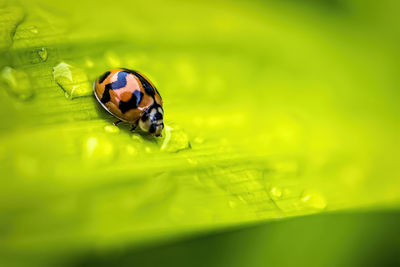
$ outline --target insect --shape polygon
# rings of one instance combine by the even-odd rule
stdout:
[[[160,136],[164,127],[163,120],[164,111],[162,98],[156,88],[148,78],[138,72],[127,69],[113,69],[106,72],[94,81],[94,94],[99,103],[111,114],[118,119],[115,125],[123,121],[132,124],[132,131],[138,126],[144,131],[156,136]]]

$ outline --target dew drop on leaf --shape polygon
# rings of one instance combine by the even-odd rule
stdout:
[[[232,208],[232,209],[237,207],[237,203],[234,201],[230,200],[228,203],[229,207]]]
[[[124,148],[126,149],[126,153],[129,155],[135,155],[137,153],[135,147],[132,145],[128,145]]]
[[[36,26],[30,26],[29,29],[30,32],[36,34],[39,32]]]
[[[16,30],[17,26],[24,20],[25,13],[22,8],[15,6],[10,6],[0,6],[0,23],[1,27],[0,42],[0,51],[7,49],[13,44]]]
[[[117,126],[113,125],[106,125],[105,127],[104,125],[104,130],[109,133],[119,133],[120,131],[120,130]]]
[[[83,156],[88,159],[100,159],[104,161],[111,157],[114,153],[114,146],[107,139],[99,137],[93,136],[89,136],[84,142],[83,148],[84,154]]]
[[[92,88],[90,84],[87,76],[85,72],[81,69],[71,65],[64,62],[62,62],[53,68],[53,76],[54,80],[60,87],[65,93],[66,98],[73,99],[79,97],[92,95]]]
[[[306,205],[311,208],[321,210],[326,208],[327,204],[324,196],[320,193],[316,191],[306,191],[302,194],[301,199],[302,203]]]
[[[38,54],[42,61],[46,61],[48,56],[48,53],[46,48],[40,48],[42,49],[38,50]]]
[[[277,199],[282,197],[282,190],[277,187],[272,187],[270,190],[270,194],[272,198]]]
[[[143,143],[143,139],[140,135],[136,134],[132,134],[131,139],[132,137],[132,140],[136,143]]]
[[[22,70],[18,70],[7,66],[2,69],[0,75],[1,82],[5,85],[4,87],[11,96],[16,98],[20,100],[28,100],[32,98],[34,94],[34,92],[31,86],[31,82],[29,76],[26,72]]]
[[[161,140],[162,143],[160,149],[162,151],[173,152],[177,152],[181,150],[187,149],[191,147],[189,139],[186,133],[180,127],[176,126],[172,127],[166,124],[165,129],[165,130],[163,134],[164,135]]]

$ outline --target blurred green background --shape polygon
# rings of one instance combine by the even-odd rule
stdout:
[[[399,263],[397,256],[400,238],[398,230],[400,196],[399,157],[400,15],[400,2],[394,0],[372,1],[361,0],[175,1],[95,1],[1,0],[0,8],[0,172],[0,266],[73,266],[120,265],[133,266],[162,265],[185,266],[192,264],[218,266],[264,266],[268,265],[333,266],[379,266]],[[163,97],[166,127],[162,138],[151,138],[141,132],[129,133],[129,125],[113,126],[115,119],[101,108],[92,95],[92,81],[105,71],[116,66],[139,70],[153,81]]]

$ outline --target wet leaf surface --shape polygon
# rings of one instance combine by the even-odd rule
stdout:
[[[397,206],[400,199],[400,183],[397,165],[399,126],[398,88],[399,36],[397,15],[376,15],[371,22],[373,12],[352,1],[351,7],[328,12],[312,5],[299,7],[295,2],[212,3],[207,1],[182,4],[157,1],[151,9],[146,2],[124,1],[118,5],[94,5],[73,1],[61,5],[43,0],[16,5],[10,2],[0,6],[0,89],[0,170],[3,174],[0,183],[1,252],[10,263],[21,255],[32,259],[46,250],[46,255],[36,259],[40,266],[51,259],[96,247],[107,248],[122,244],[140,245],[182,235],[286,217],[356,208]],[[112,126],[115,119],[102,108],[91,94],[91,82],[107,69],[125,67],[142,71],[155,83],[164,100],[166,126],[162,138],[157,139],[140,132],[131,133],[129,125]],[[381,7],[391,10],[390,3]],[[151,21],[148,13],[149,7],[152,11]]]

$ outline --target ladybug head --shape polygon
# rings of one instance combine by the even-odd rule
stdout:
[[[139,121],[139,127],[144,131],[148,132],[152,135],[157,136],[161,136],[161,133],[164,127],[163,120],[163,110],[161,106],[155,103],[147,109],[145,113],[142,116]]]

